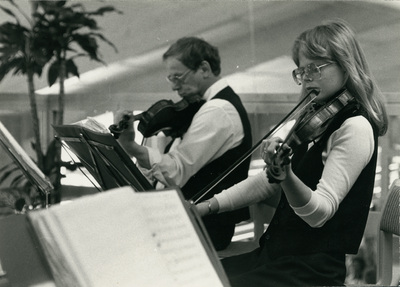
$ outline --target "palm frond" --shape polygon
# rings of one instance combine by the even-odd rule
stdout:
[[[11,164],[6,166],[2,168],[1,173],[0,180],[0,184],[4,183],[6,180],[10,178],[10,176],[16,172],[20,172],[19,168],[13,163]]]
[[[1,5],[0,4],[0,9],[7,14],[13,17],[17,22],[18,23],[20,23],[19,19],[15,13],[11,10]]]

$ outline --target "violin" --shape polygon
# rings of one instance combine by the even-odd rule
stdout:
[[[293,154],[295,149],[302,144],[310,142],[320,137],[324,133],[335,116],[345,107],[356,100],[354,98],[346,89],[342,93],[330,101],[316,109],[312,107],[301,115],[296,123],[290,131],[282,145],[279,147],[272,160],[272,164],[265,170],[270,183],[279,183],[286,178],[285,165],[290,163],[289,157]],[[291,148],[287,148],[286,144]]]
[[[294,118],[299,117],[289,133],[284,142],[290,146],[292,150],[283,149],[284,143],[277,152],[272,164],[266,170],[269,181],[278,183],[286,177],[284,166],[290,163],[289,157],[294,149],[303,143],[308,143],[322,135],[325,131],[336,114],[350,103],[355,101],[353,97],[346,90],[329,102],[316,109],[307,109],[314,104],[314,99],[318,96],[319,92],[315,90],[311,90],[305,97],[301,99],[293,109],[276,125],[249,150],[226,170],[226,171],[191,198],[191,202],[196,204],[227,176],[230,172],[236,168],[251,155],[261,145],[263,141],[272,135],[288,122]],[[309,102],[304,104],[307,100]]]
[[[235,162],[223,173],[218,176],[215,180],[211,182],[205,187],[191,198],[191,202],[195,204],[201,201],[202,198],[206,195],[235,169],[241,164],[250,156],[251,156],[258,147],[262,144],[263,140],[268,138],[282,127],[286,123],[294,118],[309,104],[315,99],[319,92],[312,90],[306,96],[302,98],[292,110],[277,124],[265,135],[250,149],[244,154]],[[305,106],[304,104],[308,99],[309,101]]]
[[[109,129],[112,134],[117,140],[122,132],[129,127],[130,122],[139,120],[138,129],[143,135],[145,137],[150,137],[157,134],[162,131],[166,136],[177,137],[181,137],[187,130],[190,125],[193,118],[205,101],[198,96],[190,101],[184,98],[180,101],[176,103],[170,100],[161,100],[152,105],[147,111],[137,115],[127,114],[123,115],[119,123],[117,124],[110,125]]]

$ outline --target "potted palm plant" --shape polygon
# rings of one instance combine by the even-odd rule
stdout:
[[[0,25],[0,81],[9,73],[26,75],[28,82],[28,91],[34,136],[33,146],[35,153],[37,166],[52,180],[54,187],[53,202],[59,202],[61,198],[60,187],[61,146],[56,142],[51,142],[48,146],[46,153],[43,152],[40,133],[40,126],[35,95],[34,76],[41,76],[45,66],[49,65],[47,78],[49,86],[53,85],[58,78],[60,87],[58,101],[57,119],[55,124],[63,124],[64,112],[64,102],[65,92],[64,81],[70,75],[80,77],[75,61],[80,57],[88,57],[93,60],[104,64],[98,52],[99,47],[97,40],[104,41],[117,51],[116,47],[100,32],[95,17],[111,12],[122,13],[112,6],[103,6],[94,11],[86,11],[83,5],[75,2],[69,5],[68,1],[31,1],[32,14],[28,15],[12,0],[8,0],[10,8],[0,5],[0,9],[15,21],[8,21]],[[23,17],[29,25],[23,24],[19,17]]]

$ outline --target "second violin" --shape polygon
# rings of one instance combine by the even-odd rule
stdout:
[[[152,105],[147,111],[137,115],[125,114],[119,123],[111,125],[109,129],[116,139],[118,139],[120,134],[129,127],[129,122],[139,120],[138,130],[142,133],[144,137],[150,137],[157,134],[162,131],[168,136],[175,137],[180,137],[188,128],[193,118],[196,113],[204,103],[205,101],[197,97],[192,103],[184,99],[176,103],[170,100],[161,100]]]

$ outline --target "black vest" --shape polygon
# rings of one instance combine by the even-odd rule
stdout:
[[[194,175],[189,180],[182,188],[183,193],[186,199],[190,199],[199,192],[201,191],[221,174],[227,170],[244,154],[252,148],[252,139],[251,128],[247,113],[239,97],[230,87],[227,87],[222,90],[212,99],[223,99],[229,101],[236,109],[240,116],[244,132],[244,137],[240,145],[228,151],[220,157],[207,164]],[[204,200],[210,198],[216,193],[218,193],[247,178],[251,157],[249,157],[228,175],[203,198]],[[238,210],[213,216],[224,217],[227,222],[239,222],[249,218],[249,213],[248,208],[243,208]]]
[[[320,228],[311,227],[293,212],[283,192],[275,214],[267,230],[260,240],[260,245],[265,247],[272,258],[288,255],[302,255],[322,252],[340,254],[357,254],[364,231],[368,215],[373,192],[377,157],[377,148],[378,144],[376,128],[374,130],[374,138],[375,146],[373,155],[370,161],[363,170],[347,195],[340,204],[336,214]],[[306,145],[299,147],[292,159],[292,170],[310,189],[315,190],[323,172],[322,152],[330,135],[341,126],[346,119],[358,115],[362,115],[368,119],[354,104],[343,109],[333,120],[320,140],[307,151]]]

